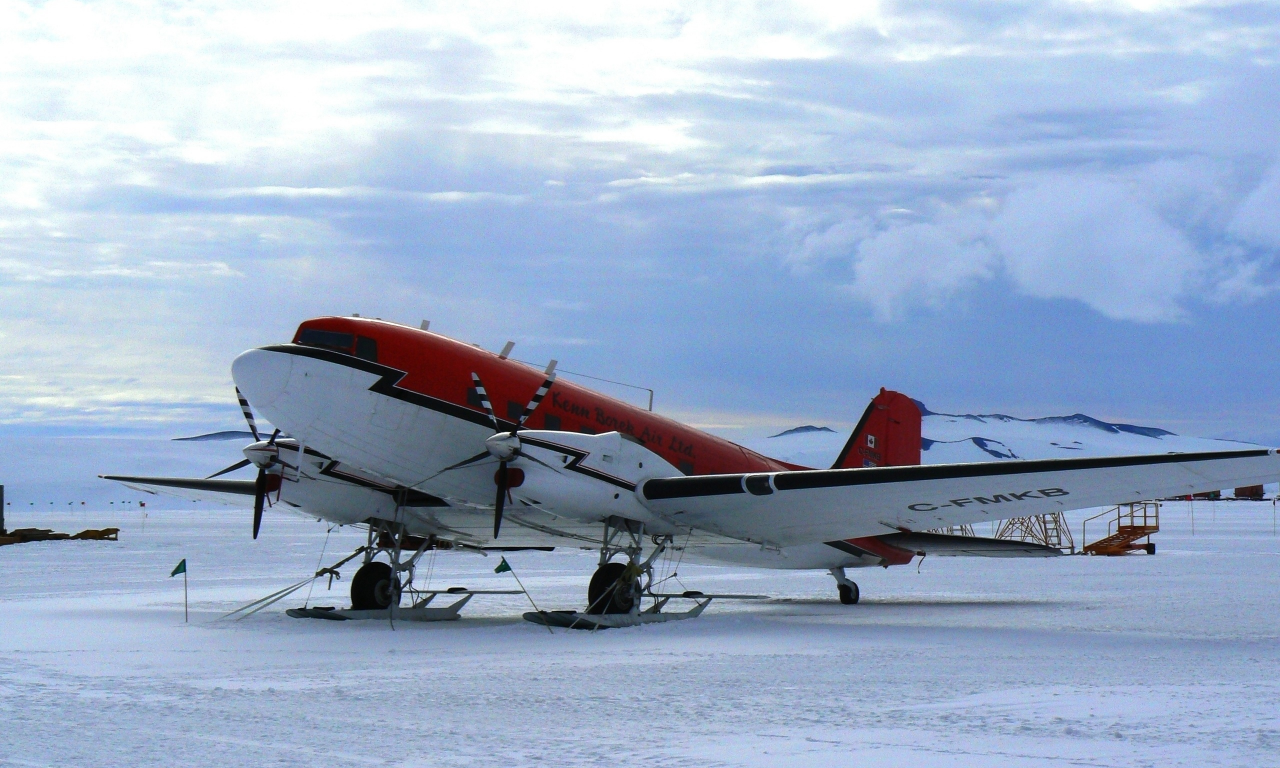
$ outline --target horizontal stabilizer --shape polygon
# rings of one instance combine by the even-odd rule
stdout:
[[[892,546],[918,553],[935,556],[980,557],[1052,557],[1062,555],[1062,550],[1033,542],[921,532],[885,534],[876,538]]]

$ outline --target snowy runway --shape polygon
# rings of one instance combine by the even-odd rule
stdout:
[[[1270,504],[1197,503],[1194,537],[1186,504],[1166,506],[1158,556],[1013,561],[928,558],[921,567],[851,572],[862,586],[863,604],[840,606],[828,575],[680,566],[680,580],[691,589],[772,594],[768,603],[715,603],[697,620],[608,632],[550,632],[518,618],[529,607],[522,597],[477,597],[453,624],[340,623],[289,619],[282,610],[302,603],[306,590],[243,622],[213,622],[214,617],[314,572],[326,534],[319,524],[269,514],[260,541],[250,541],[247,512],[165,512],[74,515],[8,521],[70,530],[118,524],[121,542],[40,543],[0,548],[0,765],[398,766],[655,764],[713,766],[1280,765],[1280,539],[1272,536]],[[541,608],[578,608],[595,561],[592,552],[518,553],[508,557]],[[496,558],[445,552],[435,560],[431,586],[513,587],[510,574],[493,575]],[[191,568],[192,623],[182,625],[181,582],[167,574],[185,556]],[[355,533],[335,533],[327,543],[326,565],[364,542]],[[348,580],[328,592],[318,581],[311,604],[343,605]]]

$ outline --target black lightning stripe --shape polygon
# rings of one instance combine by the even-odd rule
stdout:
[[[581,462],[589,453],[576,448],[530,437],[520,437],[523,443],[565,454],[572,457],[564,468],[633,492],[637,486],[633,483],[586,466],[581,466]]]
[[[494,420],[487,414],[452,402],[399,387],[398,383],[404,378],[407,372],[338,352],[320,348],[289,344],[279,344],[259,348],[266,351],[311,358],[340,365],[379,376],[369,391],[450,416],[483,427],[492,428]],[[515,423],[499,418],[494,415],[500,426],[499,431],[508,431],[517,427]]]
[[[399,387],[397,383],[405,377],[405,372],[343,353],[325,349],[291,344],[262,346],[262,351],[267,351],[307,357],[344,366],[374,374],[380,377],[369,389],[370,391],[481,426],[492,428],[496,420],[500,432],[519,430],[521,425],[493,416],[492,420],[487,415],[442,399],[433,397]],[[564,453],[573,457],[565,468],[633,492],[637,486],[627,481],[580,465],[581,460],[589,454],[580,450],[542,441],[527,440],[527,442]]]

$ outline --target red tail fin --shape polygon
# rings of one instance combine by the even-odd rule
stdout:
[[[877,396],[872,400],[832,468],[837,469],[862,467],[919,465],[921,461],[921,413],[915,402],[905,395],[882,388]]]

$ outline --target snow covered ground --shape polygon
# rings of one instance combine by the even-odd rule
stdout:
[[[680,565],[678,578],[691,588],[767,593],[775,599],[761,603],[718,603],[694,621],[596,633],[548,630],[519,620],[522,598],[477,597],[458,623],[425,625],[293,620],[282,611],[306,598],[305,592],[243,622],[214,621],[219,614],[314,572],[327,534],[315,523],[269,511],[261,540],[250,541],[247,511],[138,511],[13,515],[9,526],[39,524],[68,530],[117,524],[121,542],[37,543],[0,549],[0,766],[497,766],[606,764],[812,766],[1261,766],[1280,765],[1280,541],[1273,533],[1272,504],[1196,502],[1193,537],[1189,504],[1166,505],[1158,555],[1111,559],[1075,557],[1023,561],[928,559],[920,567],[859,571],[863,604],[839,606],[829,576]],[[540,606],[558,609],[580,606],[593,553],[516,553],[508,557]],[[434,562],[432,584],[511,587],[511,574],[493,575],[496,557],[444,552]],[[182,623],[182,584],[167,574],[184,556],[190,564],[192,623]],[[344,530],[328,538],[325,563],[353,550],[363,538]],[[342,604],[345,580],[328,593],[319,582],[311,604]]]

